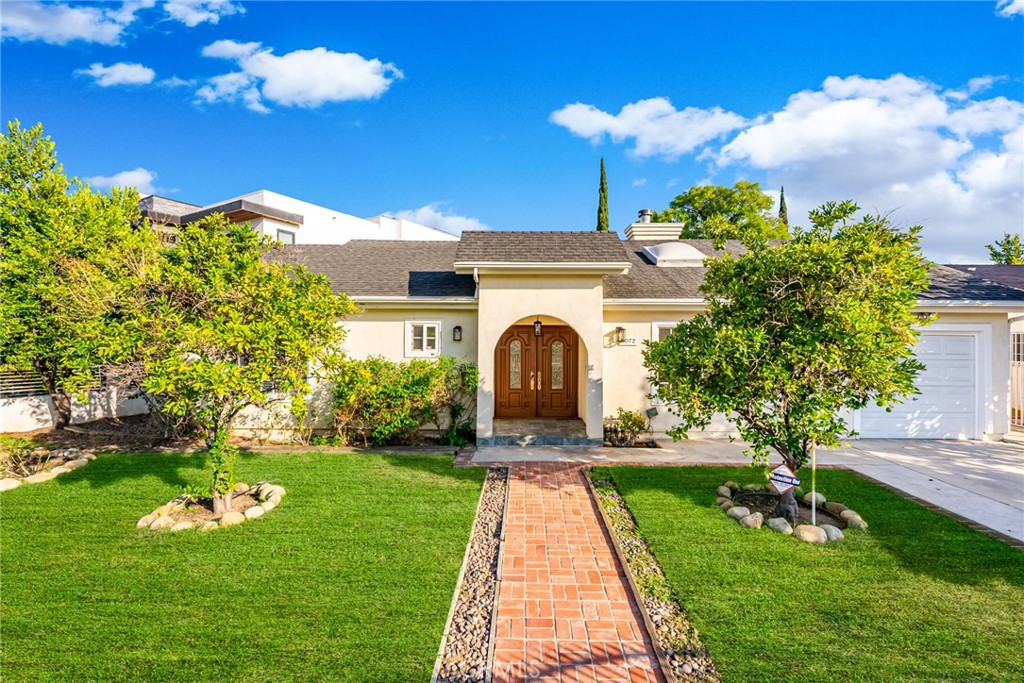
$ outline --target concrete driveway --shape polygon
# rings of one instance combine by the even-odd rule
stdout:
[[[1024,543],[1024,445],[1000,442],[904,440],[860,440],[843,449],[820,452],[818,462],[823,465],[841,465]],[[592,464],[644,464],[649,465],[746,464],[750,461],[742,455],[743,445],[725,440],[691,440],[674,443],[670,441],[661,442],[662,449],[629,449],[554,447],[480,447],[473,458],[473,463],[512,462],[576,462]]]

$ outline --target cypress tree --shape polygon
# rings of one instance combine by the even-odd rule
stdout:
[[[784,188],[783,186],[780,190],[780,198],[778,219],[781,225],[788,227],[788,213],[785,199]]]
[[[603,156],[600,162],[600,177],[599,200],[597,219],[597,231],[609,231],[609,225],[607,195],[607,183]]]

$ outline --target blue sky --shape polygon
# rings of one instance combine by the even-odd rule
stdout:
[[[599,158],[607,160],[612,227],[622,231],[641,207],[661,208],[692,184],[755,179],[772,193],[785,186],[792,223],[820,202],[851,197],[868,210],[892,213],[898,224],[924,224],[926,253],[936,260],[985,260],[984,243],[1024,225],[1024,0],[971,2],[478,3],[213,2],[132,0],[123,4],[4,2],[0,108],[4,120],[43,121],[68,172],[105,186],[118,181],[199,205],[266,188],[360,216],[395,212],[447,226],[504,229],[592,229],[595,223]]]

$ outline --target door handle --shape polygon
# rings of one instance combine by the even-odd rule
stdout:
[[[542,390],[542,372],[538,372],[537,375],[537,388],[539,391]]]
[[[530,375],[530,387],[531,391],[536,389],[535,388],[535,372],[531,370]]]

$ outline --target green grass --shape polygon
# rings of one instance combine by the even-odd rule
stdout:
[[[383,682],[428,681],[472,524],[485,470],[451,468],[451,457],[310,454],[242,455],[238,475],[244,482],[271,479],[288,489],[282,505],[264,517],[231,529],[173,534],[135,530],[136,519],[180,493],[184,484],[204,481],[203,455],[105,455],[89,465],[44,484],[26,486],[0,494],[0,580],[3,681],[334,681]]]
[[[860,512],[871,527],[866,531],[849,530],[845,541],[824,546],[804,544],[766,530],[743,529],[714,506],[715,488],[730,478],[742,484],[763,480],[752,468],[619,468],[599,469],[613,477],[673,587],[702,636],[727,683],[807,683],[1024,681],[1024,554],[846,472],[833,470],[818,472],[818,490]]]

